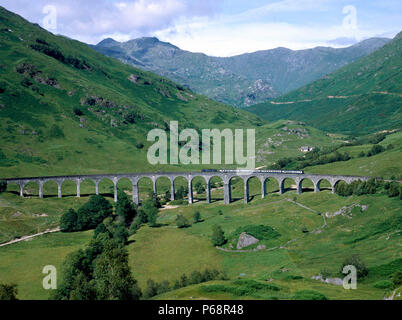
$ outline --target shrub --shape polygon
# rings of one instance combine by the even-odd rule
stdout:
[[[342,264],[340,272],[342,273],[344,266],[351,265],[353,265],[356,269],[358,278],[363,278],[368,275],[368,270],[365,264],[361,259],[360,255],[358,254],[354,254],[346,258]]]
[[[223,245],[226,241],[224,234],[224,233],[221,227],[217,225],[214,225],[212,234],[211,241],[214,246],[219,246]]]
[[[63,232],[72,232],[77,230],[78,229],[77,226],[78,225],[77,221],[78,217],[76,211],[72,209],[69,209],[68,211],[63,214],[60,220],[60,230]]]
[[[83,114],[82,110],[78,108],[74,108],[73,110],[74,114],[78,116],[82,116]]]
[[[198,211],[197,210],[194,214],[193,219],[195,224],[196,223],[200,222],[202,221],[200,212]]]
[[[178,228],[184,228],[189,226],[188,221],[183,215],[179,214],[176,217],[176,224]]]
[[[140,142],[136,144],[136,148],[138,149],[142,149],[144,146],[145,145],[141,142]]]
[[[391,197],[395,197],[399,196],[400,191],[400,187],[398,182],[391,182],[387,191],[388,196]]]
[[[103,196],[99,195],[93,195],[85,204],[78,209],[77,214],[77,230],[85,230],[89,229],[96,228],[98,224],[102,222],[105,218],[112,215],[113,209],[112,205]]]
[[[7,182],[4,180],[0,180],[0,193],[5,192],[7,189]]]
[[[319,292],[312,290],[299,290],[301,291],[297,291],[292,297],[293,300],[328,300],[328,298],[323,294]]]
[[[399,270],[395,272],[392,276],[392,281],[394,286],[397,287],[401,285],[402,285],[402,271]]]
[[[372,285],[376,288],[381,289],[391,289],[393,286],[393,282],[389,280],[381,280],[376,282]]]
[[[0,283],[0,300],[18,300],[17,297],[18,290],[16,284],[8,284]]]

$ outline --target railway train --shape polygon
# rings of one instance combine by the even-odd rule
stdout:
[[[239,170],[233,169],[202,169],[201,172],[205,172],[205,173],[209,172],[230,173],[246,172],[265,173],[288,174],[304,174],[304,171],[302,170],[253,170],[237,169]]]

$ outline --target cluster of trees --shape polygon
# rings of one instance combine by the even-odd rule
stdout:
[[[360,152],[358,156],[359,157],[370,157],[383,152],[386,150],[390,150],[393,149],[393,145],[391,144],[388,145],[386,149],[383,146],[376,144],[374,145],[373,145],[371,149],[366,153],[363,151]]]
[[[175,219],[176,225],[179,228],[185,228],[190,226],[190,225],[189,221],[183,216],[184,215],[178,214]],[[203,221],[201,215],[199,211],[195,211],[193,215],[193,223],[198,223]]]
[[[103,196],[99,195],[92,195],[88,201],[76,211],[74,209],[70,209],[62,215],[60,222],[60,230],[63,232],[69,232],[86,230],[95,228],[106,218],[112,215],[113,211],[113,208],[109,201],[106,200]]]
[[[29,46],[34,50],[40,52],[57,60],[65,64],[71,65],[72,66],[77,69],[83,70],[86,69],[90,69],[89,65],[85,60],[81,60],[77,58],[70,56],[65,56],[59,49],[54,46],[51,45],[44,40],[40,38],[36,39],[36,43]]]
[[[385,182],[382,180],[369,179],[371,180],[365,181],[358,180],[348,184],[343,181],[338,182],[335,186],[335,193],[344,197],[354,195],[374,194],[379,193],[387,194],[390,197],[396,197],[400,196],[402,200],[402,189],[401,185],[397,182]]]
[[[119,239],[106,231],[96,233],[88,246],[84,249],[79,250],[69,254],[64,261],[62,267],[62,280],[58,287],[52,294],[52,298],[56,300],[136,300],[140,298],[142,293],[131,273],[128,263],[128,253],[126,249]]]
[[[159,283],[154,281],[150,278],[147,282],[147,286],[143,293],[143,297],[147,299],[152,297],[169,291],[178,289],[190,285],[197,284],[213,280],[225,280],[228,278],[224,272],[213,269],[206,269],[202,272],[194,271],[188,276],[186,274],[182,274],[179,279],[172,284],[168,280],[164,280]]]
[[[337,147],[333,147],[320,150],[322,149],[317,148],[307,153],[303,156],[298,157],[294,158],[286,158],[280,159],[271,167],[274,169],[302,169],[308,166],[320,165],[330,163],[342,161],[347,161],[351,159],[351,158],[348,152],[341,153],[335,149]]]

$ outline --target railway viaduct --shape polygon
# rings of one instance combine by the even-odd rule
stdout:
[[[62,198],[62,185],[64,181],[70,180],[76,183],[77,191],[77,197],[80,197],[80,185],[85,180],[91,180],[95,183],[96,189],[96,194],[99,194],[99,183],[104,179],[108,179],[112,181],[114,186],[114,201],[117,202],[117,184],[119,180],[125,178],[131,181],[132,185],[132,200],[137,204],[140,202],[138,184],[142,178],[147,178],[152,180],[154,193],[157,193],[156,182],[159,178],[164,177],[169,178],[171,185],[171,200],[175,199],[175,191],[174,180],[179,177],[184,177],[188,183],[188,202],[193,204],[193,179],[196,177],[201,177],[205,180],[206,186],[206,199],[207,203],[211,203],[211,189],[210,182],[212,177],[221,177],[224,187],[224,203],[228,205],[231,201],[231,178],[238,177],[244,180],[244,202],[248,204],[249,198],[249,179],[256,176],[261,182],[261,192],[263,199],[266,195],[266,179],[274,179],[278,182],[280,195],[285,192],[284,183],[286,178],[294,179],[297,187],[297,193],[302,193],[302,181],[307,179],[313,181],[315,193],[320,191],[320,184],[324,179],[329,182],[334,194],[335,185],[340,181],[345,181],[347,184],[357,180],[367,181],[371,177],[338,175],[305,174],[273,173],[251,171],[246,173],[242,172],[198,172],[161,172],[146,173],[112,174],[80,175],[56,176],[32,177],[4,179],[8,185],[13,183],[19,185],[20,196],[24,198],[24,189],[25,185],[31,182],[37,183],[39,187],[39,197],[43,199],[43,185],[49,181],[53,181],[57,183],[58,187],[58,197]]]

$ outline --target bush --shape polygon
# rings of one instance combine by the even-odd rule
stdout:
[[[53,138],[60,138],[64,137],[64,134],[61,128],[55,124],[50,128],[50,137]]]
[[[77,230],[84,230],[96,228],[98,224],[102,222],[106,217],[111,216],[113,212],[113,208],[111,204],[103,196],[99,195],[93,195],[85,204],[78,209],[77,214]]]
[[[83,114],[82,110],[78,108],[74,108],[73,111],[76,116],[82,116]]]
[[[198,211],[196,211],[193,216],[194,223],[197,223],[202,221],[200,212]]]
[[[392,281],[394,286],[397,287],[401,285],[402,285],[402,271],[399,271],[399,270],[395,272],[392,276]]]
[[[60,230],[63,232],[71,232],[76,231],[78,230],[77,225],[77,219],[78,217],[76,211],[70,208],[67,212],[63,214],[60,220]]]
[[[17,297],[18,290],[16,284],[8,284],[0,283],[0,300],[18,300]]]
[[[354,254],[346,258],[342,264],[340,272],[342,273],[344,266],[351,265],[353,265],[356,269],[358,278],[363,278],[368,275],[368,270],[365,264],[361,259],[359,254]]]
[[[138,149],[142,149],[144,146],[145,145],[141,142],[140,142],[136,144],[136,148]]]
[[[176,224],[178,228],[184,228],[189,226],[188,220],[182,215],[180,214],[179,213],[176,217]]]
[[[299,290],[301,291],[297,291],[292,297],[293,300],[328,300],[328,298],[323,294],[319,292],[312,290]]]
[[[381,280],[376,282],[372,285],[376,288],[381,289],[391,289],[393,286],[393,282],[389,280]]]
[[[5,192],[7,189],[7,181],[3,180],[0,180],[0,193]]]
[[[217,225],[214,225],[212,234],[211,241],[214,246],[220,246],[227,242],[226,241],[224,234],[224,233],[221,227]]]
[[[391,197],[395,197],[399,196],[400,191],[400,187],[398,182],[391,182],[387,191],[388,196]]]

